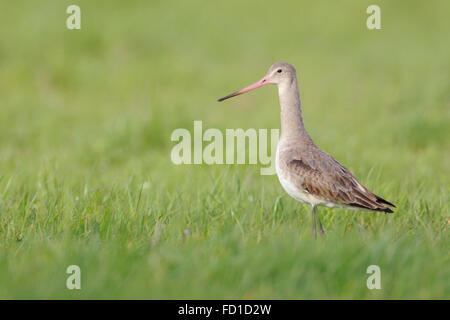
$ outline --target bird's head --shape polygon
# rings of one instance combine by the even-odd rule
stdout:
[[[294,67],[290,64],[285,62],[277,62],[271,66],[265,76],[260,80],[253,84],[238,91],[236,91],[226,96],[217,100],[222,101],[227,99],[247,92],[265,85],[270,84],[275,84],[280,87],[289,85],[295,81],[296,77],[296,71]]]

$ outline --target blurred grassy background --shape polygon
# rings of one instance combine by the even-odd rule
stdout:
[[[259,1],[228,1],[216,4],[210,1],[52,1],[0,3],[0,88],[0,298],[423,298],[450,298],[449,267],[450,77],[448,1],[375,2],[381,7],[382,30],[368,31],[366,8],[374,1],[281,1],[264,4]],[[327,237],[313,242],[309,210],[286,196],[275,176],[259,176],[259,166],[175,166],[170,162],[171,132],[178,127],[192,130],[194,120],[202,120],[204,128],[279,128],[279,107],[275,87],[265,88],[221,105],[214,100],[259,79],[275,61],[288,61],[297,67],[306,125],[315,142],[354,172],[366,186],[399,206],[394,215],[320,209]],[[65,288],[67,265],[78,264],[82,271],[82,291],[70,291]],[[382,267],[382,290],[367,290],[365,269],[373,263]],[[82,30],[66,30],[66,7],[78,3],[82,12]]]

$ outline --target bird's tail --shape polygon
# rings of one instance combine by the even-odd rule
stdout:
[[[355,196],[355,201],[349,204],[350,206],[363,209],[388,213],[393,213],[393,210],[388,206],[396,208],[396,206],[390,202],[374,194],[366,189],[366,192],[361,192],[358,190],[354,190]]]
[[[389,206],[391,206],[395,208],[396,206],[393,204],[382,198],[378,196],[376,196],[377,198],[377,202],[388,205]]]

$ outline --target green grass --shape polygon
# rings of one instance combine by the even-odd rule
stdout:
[[[270,298],[449,299],[450,108],[449,3],[445,1],[410,2],[376,1],[381,7],[382,30],[370,31],[365,27],[366,9],[373,1],[288,1],[266,5],[259,1],[192,2],[146,1],[1,2],[0,69],[0,298],[140,298]],[[267,87],[224,104],[215,103],[217,98],[259,79],[274,61],[290,61],[298,70],[306,126],[316,143],[354,172],[363,184],[399,207],[393,215],[335,209],[318,210],[327,233],[323,239],[312,239],[310,210],[286,196],[275,176],[259,176],[259,166],[175,166],[170,162],[171,132],[178,127],[192,129],[194,120],[203,120],[203,128],[279,128],[279,107],[275,88]],[[75,2],[82,8],[82,31],[70,31],[65,28],[66,7]],[[81,290],[66,290],[66,269],[72,263],[81,266]],[[381,268],[382,290],[368,290],[366,268],[373,263]]]

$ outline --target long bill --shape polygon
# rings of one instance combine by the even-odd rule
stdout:
[[[257,88],[271,83],[270,82],[265,76],[264,78],[257,82],[253,84],[238,91],[236,91],[226,96],[219,99],[218,100],[219,102],[230,98],[247,92]]]

